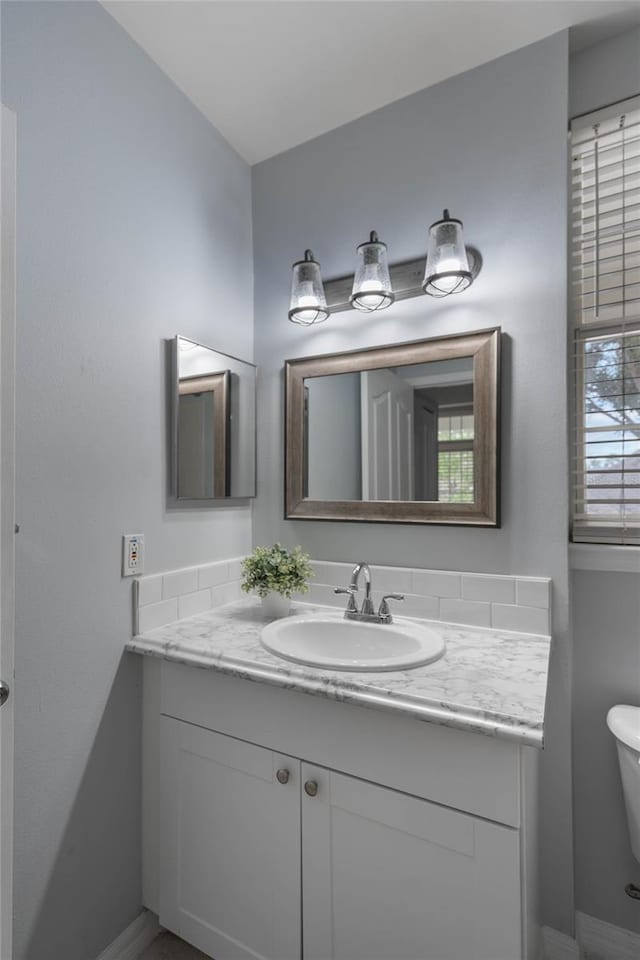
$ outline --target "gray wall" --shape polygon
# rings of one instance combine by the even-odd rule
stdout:
[[[573,571],[574,692],[573,711],[574,726],[573,741],[576,907],[584,913],[640,933],[640,905],[624,893],[624,885],[630,882],[640,883],[640,865],[631,854],[615,742],[606,725],[605,718],[610,707],[617,703],[640,704],[640,574],[596,571]]]
[[[259,483],[254,528],[254,542],[300,543],[316,558],[551,576],[554,581],[554,633],[543,784],[542,892],[545,923],[571,933],[573,922],[573,892],[570,751],[570,656],[568,634],[566,379],[566,134],[568,91],[567,37],[560,34],[397,102],[253,168],[256,360],[260,368],[258,441]],[[500,531],[283,521],[282,367],[284,359],[482,328],[497,324],[507,333],[503,382],[503,526]],[[428,226],[446,206],[465,221],[467,240],[481,249],[485,266],[476,284],[463,295],[438,302],[426,297],[396,304],[379,315],[338,314],[316,328],[303,329],[287,322],[290,266],[309,245],[321,262],[326,279],[353,270],[356,246],[374,227],[388,244],[392,263],[425,252]]]
[[[121,654],[130,630],[130,582],[120,579],[120,537],[123,532],[145,532],[148,572],[235,555],[250,548],[250,508],[246,502],[214,509],[167,509],[164,339],[179,333],[251,360],[252,326],[251,171],[229,146],[97,3],[2,3],[2,98],[18,117],[17,515],[22,531],[17,539],[15,960],[90,960],[136,916],[140,908],[140,661]]]
[[[574,645],[573,742],[576,908],[590,915],[640,933],[640,905],[625,895],[623,886],[630,881],[640,884],[640,866],[631,855],[614,741],[606,727],[605,718],[609,707],[616,703],[640,704],[640,574],[574,570],[572,576],[572,601]],[[572,116],[640,93],[640,28],[588,49],[571,58],[570,110]]]

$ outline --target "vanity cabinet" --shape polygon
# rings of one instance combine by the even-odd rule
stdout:
[[[516,958],[520,949],[518,832],[321,767],[315,766],[172,718],[162,717],[161,829],[164,837],[160,889],[160,923],[220,960],[261,957],[265,960],[293,960],[303,955],[304,960],[412,960],[423,956],[440,960]]]
[[[512,743],[218,674],[212,671],[147,660],[145,664],[144,759],[144,904],[159,913],[161,924],[219,960],[533,960],[536,955],[534,788],[536,750]]]

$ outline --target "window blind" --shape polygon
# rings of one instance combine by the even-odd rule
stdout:
[[[572,537],[574,541],[640,545],[640,96],[575,120],[571,123],[571,245],[574,414],[572,437]]]
[[[474,411],[473,404],[449,404],[439,406],[438,417],[438,499],[447,502],[474,502]]]

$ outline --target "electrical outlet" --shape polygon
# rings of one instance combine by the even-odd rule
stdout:
[[[144,536],[141,534],[123,535],[122,574],[124,577],[140,575],[144,570]]]

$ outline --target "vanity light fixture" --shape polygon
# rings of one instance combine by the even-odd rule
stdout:
[[[304,259],[293,264],[293,273],[290,306],[288,316],[290,321],[301,325],[308,326],[324,321],[329,315],[320,269],[320,264],[314,259],[312,250],[306,249]]]
[[[389,306],[394,302],[427,294],[438,299],[467,290],[482,269],[482,257],[476,247],[464,245],[462,221],[450,216],[446,208],[442,218],[430,226],[426,266],[424,257],[388,264],[386,244],[380,241],[376,232],[372,231],[368,240],[357,247],[358,260],[355,275],[342,276],[323,283],[320,274],[320,268],[309,249],[305,253],[305,259],[293,264],[293,280],[289,318],[293,322],[308,326],[323,321],[331,314],[346,311],[354,308],[364,312],[376,312]]]
[[[425,274],[422,286],[423,291],[431,296],[441,298],[465,290],[473,281],[462,233],[463,225],[461,221],[450,216],[449,211],[445,209],[441,220],[436,221],[430,226],[427,258]]]
[[[369,240],[357,246],[357,255],[358,259],[350,301],[353,307],[363,312],[374,312],[385,308],[391,305],[395,298],[392,288],[389,270],[386,244],[380,241],[376,232],[371,230]]]

